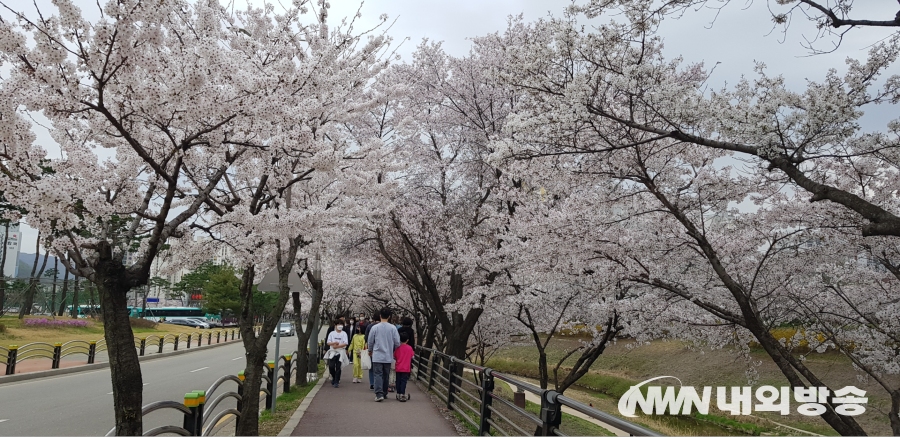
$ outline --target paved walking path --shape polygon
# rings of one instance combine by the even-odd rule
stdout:
[[[324,435],[346,435],[404,436],[413,435],[458,435],[455,429],[442,415],[428,397],[411,380],[407,386],[407,394],[411,396],[411,400],[404,402],[397,401],[395,393],[389,393],[387,398],[379,403],[375,402],[374,391],[369,389],[367,370],[363,372],[363,383],[352,383],[352,365],[342,369],[342,381],[339,388],[332,387],[330,380],[325,383],[314,397],[298,425],[291,434],[295,436]]]

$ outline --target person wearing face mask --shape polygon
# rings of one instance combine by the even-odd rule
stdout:
[[[346,348],[349,343],[348,335],[343,330],[344,326],[342,320],[339,319],[334,321],[334,331],[329,333],[326,342],[330,348],[324,357],[328,365],[333,387],[338,388],[340,383],[342,367],[349,364],[349,360],[346,353]]]
[[[351,316],[348,323],[344,324],[344,331],[351,342],[353,338],[359,329],[355,317]],[[354,354],[348,354],[349,359],[352,364],[354,361]]]

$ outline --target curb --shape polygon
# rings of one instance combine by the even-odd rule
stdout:
[[[309,406],[312,400],[326,380],[325,375],[322,375],[316,385],[306,396],[297,409],[289,419],[283,429],[279,432],[278,436],[290,436],[299,423]]]
[[[39,378],[63,375],[80,372],[108,368],[109,362],[87,364],[64,368],[39,371],[10,375],[0,376],[0,384],[24,381]],[[185,349],[158,354],[147,355],[138,358],[140,362],[180,355],[196,351],[206,350],[212,348],[241,343],[238,339],[229,342],[210,345],[189,349]]]

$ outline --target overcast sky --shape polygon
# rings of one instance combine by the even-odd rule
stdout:
[[[870,45],[889,35],[891,31],[879,28],[854,30],[845,37],[840,49],[831,54],[812,56],[801,44],[805,37],[815,37],[814,24],[797,15],[786,36],[779,29],[773,29],[768,3],[777,8],[774,1],[748,1],[733,2],[721,11],[705,8],[686,14],[683,18],[666,20],[659,31],[666,40],[666,57],[682,56],[687,62],[704,62],[708,68],[716,66],[711,82],[716,87],[735,83],[743,74],[752,75],[755,62],[763,61],[772,73],[777,72],[784,75],[789,85],[802,90],[806,80],[821,80],[828,68],[845,69],[843,60],[847,57],[864,59]],[[400,46],[398,52],[406,61],[423,38],[443,42],[444,49],[452,55],[464,55],[469,51],[469,37],[504,31],[509,15],[523,14],[526,22],[551,15],[559,17],[571,2],[563,0],[369,0],[363,4],[359,30],[378,23],[378,17],[383,13],[396,20],[389,33]],[[892,19],[898,8],[896,0],[867,0],[864,6],[856,6],[854,17],[881,20]],[[328,21],[336,24],[342,17],[353,16],[361,3],[354,0],[332,0]],[[894,108],[886,106],[869,112],[863,121],[866,129],[883,129],[887,121],[897,115],[891,112]],[[23,252],[33,252],[37,232],[23,225]],[[89,17],[96,16],[96,2],[92,0],[76,0]],[[37,3],[46,11],[52,11],[48,1],[42,0]],[[830,41],[820,41],[816,48],[830,49]],[[51,141],[46,134],[38,131],[39,141]],[[252,4],[261,5],[262,0],[253,0]],[[12,5],[31,3],[13,1]]]

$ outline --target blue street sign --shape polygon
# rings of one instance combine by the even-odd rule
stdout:
[[[157,303],[159,302],[159,298],[147,298],[146,302],[147,301],[149,303]]]

